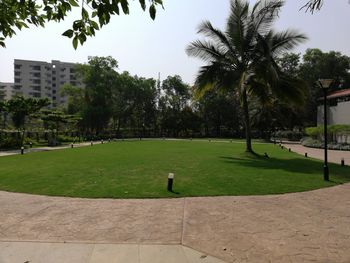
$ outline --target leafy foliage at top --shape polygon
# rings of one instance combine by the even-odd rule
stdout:
[[[112,15],[118,15],[122,13],[129,14],[129,0],[82,0],[80,4],[78,0],[43,0],[40,5],[34,0],[22,0],[18,1],[8,0],[2,0],[0,6],[0,46],[5,47],[5,39],[11,37],[16,34],[16,29],[28,28],[29,25],[39,26],[44,27],[47,22],[52,21],[59,22],[65,19],[73,8],[81,8],[81,18],[73,22],[72,28],[64,32],[63,35],[72,39],[73,47],[76,49],[79,43],[83,45],[87,38],[95,35],[95,31],[108,24]],[[156,5],[164,6],[162,0],[148,0],[149,4],[149,15],[153,20],[156,16]],[[142,9],[146,11],[147,5],[146,0],[139,0]]]
[[[302,8],[302,9],[306,9],[306,11],[310,11],[312,13],[316,10],[320,10],[323,4],[323,0],[309,0]]]

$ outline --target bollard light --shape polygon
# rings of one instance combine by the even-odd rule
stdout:
[[[21,155],[25,154],[24,153],[24,147],[22,145],[21,150]]]
[[[101,144],[104,144],[104,140],[101,140]]]
[[[72,148],[74,148],[74,144],[72,142],[71,147]]]
[[[305,157],[308,157],[308,153],[305,153]]]
[[[91,140],[91,146],[93,146],[93,142]]]
[[[109,144],[111,141],[110,137],[108,140]]]
[[[289,148],[289,152],[291,152],[291,148]]]
[[[29,143],[30,147],[31,149],[32,147],[32,142]]]
[[[169,173],[168,175],[168,179],[167,190],[171,192],[173,192],[173,187],[174,175],[175,177],[174,173]]]
[[[341,160],[341,166],[345,166],[345,161],[343,157]]]

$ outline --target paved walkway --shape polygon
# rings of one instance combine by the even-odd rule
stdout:
[[[91,263],[225,263],[222,261],[203,254],[192,249],[179,245],[141,245],[119,244],[99,244],[77,243],[57,243],[11,242],[0,242],[0,262],[3,263]]]
[[[203,262],[206,254],[230,262],[350,262],[350,184],[308,192],[281,195],[265,196],[190,198],[172,199],[115,200],[107,199],[87,199],[39,196],[4,192],[0,192],[0,262],[17,262],[9,260],[10,254],[21,255],[34,250],[29,246],[37,246],[39,241],[46,243],[67,242],[96,244],[93,246],[68,245],[68,250],[77,246],[91,256],[100,248],[99,244],[133,244],[141,251],[144,245],[156,245],[151,247],[153,262],[172,262],[166,256],[177,252],[161,253],[159,245],[169,245],[177,251],[185,251],[179,245],[201,251],[193,261],[176,261],[180,262]],[[47,245],[43,245],[38,251],[51,251],[54,256],[57,252],[45,249]],[[49,245],[52,249],[59,245]],[[112,248],[107,253],[114,253]],[[37,243],[20,243],[30,241]],[[115,247],[117,253],[120,248]],[[81,262],[92,262],[87,260]]]
[[[48,146],[31,148],[25,149],[24,152],[25,154],[33,152],[37,152],[48,151],[59,150],[66,149],[71,147],[71,145],[65,145],[61,146],[51,147]],[[17,150],[12,150],[4,151],[0,151],[0,157],[3,156],[7,156],[19,154],[21,153],[21,150],[19,149]],[[74,144],[74,147],[79,147],[90,146],[91,144],[91,142],[82,142],[84,143],[80,143]],[[101,144],[101,142],[92,142],[95,144]]]
[[[324,150],[315,148],[306,147],[302,145],[298,144],[283,144],[283,146],[287,149],[289,148],[294,152],[304,155],[305,155],[306,152],[310,158],[311,157],[317,159],[324,160]],[[341,160],[344,159],[346,165],[350,165],[350,151],[344,151],[328,150],[328,158],[329,162],[340,164],[341,164]]]

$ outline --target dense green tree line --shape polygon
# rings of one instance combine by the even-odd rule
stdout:
[[[62,94],[68,97],[67,104],[59,109],[47,109],[48,100],[38,100],[30,98],[17,97],[9,101],[0,103],[1,127],[3,131],[13,130],[16,134],[16,145],[22,145],[25,132],[39,132],[46,133],[45,138],[50,145],[55,145],[59,143],[60,133],[67,132],[82,136],[86,138],[131,137],[145,136],[150,137],[245,137],[245,131],[244,117],[240,99],[236,93],[212,89],[199,96],[195,89],[183,81],[180,76],[170,76],[161,82],[155,79],[133,76],[126,72],[118,72],[118,62],[110,57],[90,57],[88,63],[77,66],[77,70],[85,85],[85,89],[67,85],[62,88]],[[267,138],[276,130],[291,130],[296,128],[302,131],[304,127],[316,126],[316,122],[318,98],[322,95],[319,87],[314,84],[320,77],[327,78],[332,78],[336,80],[333,90],[350,87],[350,58],[338,52],[323,52],[318,49],[308,49],[304,55],[291,53],[285,53],[279,56],[276,60],[281,71],[293,77],[305,80],[305,84],[301,86],[305,90],[306,98],[306,103],[300,107],[272,95],[268,103],[263,103],[255,96],[251,96],[249,113],[253,137]]]

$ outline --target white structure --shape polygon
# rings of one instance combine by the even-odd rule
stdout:
[[[45,98],[52,100],[52,106],[54,107],[62,105],[66,103],[66,98],[60,95],[60,89],[63,84],[67,83],[74,86],[83,87],[82,83],[78,81],[75,72],[75,68],[76,64],[72,63],[62,62],[54,60],[50,63],[46,62],[14,59],[14,89],[16,93],[26,97]]]
[[[10,99],[16,94],[14,88],[14,83],[4,82],[0,82],[0,101],[8,100]]]
[[[328,125],[343,124],[350,125],[350,89],[341,90],[332,92],[327,96],[328,104],[328,119],[327,121]],[[324,123],[323,98],[318,99],[322,104],[318,106],[317,119],[317,124],[320,125]]]

